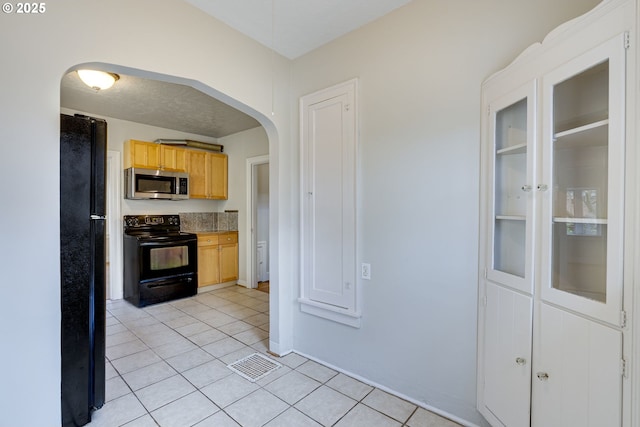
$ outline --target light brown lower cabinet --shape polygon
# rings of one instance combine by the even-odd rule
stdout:
[[[238,279],[238,231],[231,231],[228,232],[198,233],[198,287],[208,286],[216,284],[229,282]]]

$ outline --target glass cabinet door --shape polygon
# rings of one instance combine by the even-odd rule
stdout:
[[[543,138],[543,179],[537,190],[543,193],[542,299],[611,323],[619,323],[622,298],[622,250],[624,155],[623,115],[624,107],[624,50],[622,40],[617,38],[573,60],[543,78],[546,123]]]
[[[491,221],[490,230],[491,236],[487,277],[491,280],[528,293],[532,293],[532,244],[531,233],[533,221],[533,199],[532,195],[535,152],[534,148],[535,134],[535,82],[518,89],[507,96],[490,103],[489,110],[491,123],[490,130],[493,142],[491,163],[492,191],[490,197]]]

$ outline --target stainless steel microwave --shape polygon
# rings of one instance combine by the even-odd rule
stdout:
[[[189,198],[189,177],[187,173],[183,172],[172,172],[160,170],[135,168],[125,169],[125,198],[130,199],[150,199],[183,200]]]

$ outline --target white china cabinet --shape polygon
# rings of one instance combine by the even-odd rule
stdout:
[[[483,86],[483,100],[478,357],[478,409],[492,426],[521,427],[619,426],[630,425],[628,411],[624,339],[630,332],[625,320],[630,301],[625,304],[625,289],[631,289],[624,276],[625,246],[625,177],[625,153],[630,133],[627,122],[634,107],[626,95],[634,64],[627,60],[636,9],[633,1],[610,0],[552,32],[541,44],[533,45],[504,70],[489,78]]]

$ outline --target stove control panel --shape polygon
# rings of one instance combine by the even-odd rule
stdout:
[[[127,215],[123,217],[125,229],[138,228],[149,228],[169,226],[179,227],[180,223],[179,215]]]

